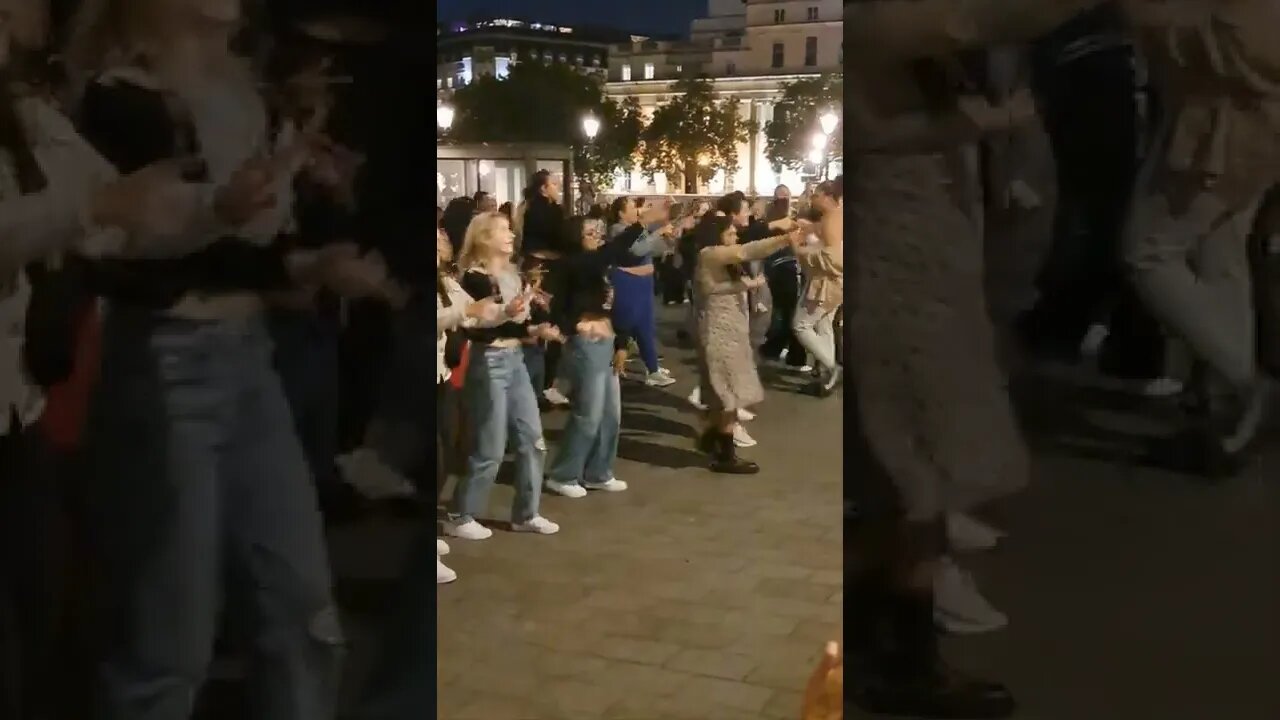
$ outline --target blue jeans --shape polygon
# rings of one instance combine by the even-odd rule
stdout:
[[[536,395],[540,395],[546,387],[547,357],[548,349],[539,343],[522,344],[523,359]]]
[[[526,522],[538,514],[542,477],[543,453],[539,448],[542,432],[541,420],[535,395],[520,347],[509,348],[473,346],[464,386],[465,401],[471,424],[471,450],[466,473],[454,493],[452,519],[459,523],[473,520],[485,511],[489,494],[496,479],[505,454],[509,433],[512,437],[516,456],[515,495],[511,512],[512,524]]]
[[[198,322],[168,318],[143,310],[111,307],[104,319],[101,376],[92,404],[88,438],[97,511],[101,512],[96,538],[102,551],[107,644],[99,672],[101,694],[95,703],[101,720],[188,720],[211,659],[224,592],[229,608],[253,618],[250,680],[255,716],[280,720],[323,720],[333,717],[344,641],[331,591],[331,580],[315,488],[272,362],[272,343],[261,319]]]
[[[600,485],[613,478],[613,465],[617,455],[621,415],[620,383],[612,365],[614,342],[612,338],[596,340],[575,336],[569,340],[567,361],[572,390],[571,414],[556,456],[548,473],[551,479],[566,484]]]

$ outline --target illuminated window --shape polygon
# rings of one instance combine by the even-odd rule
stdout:
[[[512,61],[508,58],[504,58],[500,57],[495,59],[495,77],[499,79],[505,79],[509,74]]]
[[[653,79],[655,75],[655,67],[653,63],[645,63],[644,68],[644,79],[649,80]]]
[[[621,78],[623,82],[632,80],[632,69],[629,64],[621,66]]]

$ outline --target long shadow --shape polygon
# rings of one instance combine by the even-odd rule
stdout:
[[[637,432],[665,435],[686,438],[694,436],[694,428],[690,425],[671,418],[642,409],[631,407],[624,407],[622,418],[622,428],[624,436]]]
[[[706,458],[695,450],[679,448],[648,442],[631,437],[620,438],[618,456],[631,461],[652,466],[673,469],[684,469],[694,467],[702,467],[706,465]]]
[[[1148,398],[1129,392],[1039,376],[1018,377],[1011,385],[1011,397],[1029,440],[1039,448],[1088,460],[1140,466],[1188,476],[1203,476],[1206,472],[1204,456],[1195,434],[1187,429],[1191,418],[1182,410],[1177,400]],[[1159,426],[1158,430],[1127,430],[1110,425],[1102,426],[1089,416],[1099,413],[1139,420],[1142,424]]]

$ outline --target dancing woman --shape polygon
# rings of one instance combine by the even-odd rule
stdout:
[[[437,229],[436,310],[436,381],[437,427],[436,501],[440,500],[449,468],[455,464],[450,452],[457,446],[446,434],[456,430],[457,416],[451,409],[456,401],[450,381],[452,372],[448,356],[449,333],[474,325],[475,321],[494,317],[498,308],[494,298],[487,297],[475,302],[464,290],[450,271],[453,259],[452,246],[444,232]],[[437,540],[436,576],[438,584],[453,582],[458,576],[439,559],[450,551],[444,540]]]
[[[568,222],[568,236],[580,238],[580,249],[562,258],[564,309],[560,319],[562,331],[567,338],[568,375],[573,389],[571,415],[555,458],[548,472],[547,488],[563,496],[575,498],[585,496],[588,490],[619,492],[628,488],[626,483],[614,477],[613,464],[616,459],[621,418],[621,400],[619,378],[625,364],[628,339],[627,333],[616,329],[610,315],[614,299],[614,289],[609,279],[613,266],[632,257],[636,246],[644,237],[641,226],[636,223],[605,244],[603,222],[578,216]]]
[[[750,277],[745,274],[742,264],[765,258],[790,244],[794,247],[800,239],[796,232],[742,244],[738,244],[738,227],[729,216],[718,214],[706,216],[698,227],[701,249],[697,260],[695,301],[698,309],[697,337],[702,388],[701,397],[708,407],[707,425],[699,439],[699,447],[712,455],[711,470],[732,475],[759,473],[758,464],[737,458],[733,434],[740,412],[762,401],[764,394],[757,370],[750,332],[747,291],[766,282],[763,276]]]
[[[471,420],[472,448],[465,475],[455,491],[447,531],[455,537],[479,541],[491,537],[492,531],[476,520],[487,509],[487,501],[504,456],[510,435],[514,435],[516,462],[515,492],[511,513],[511,530],[547,535],[559,532],[559,526],[539,514],[543,458],[542,427],[534,388],[521,351],[521,342],[527,338],[556,342],[563,340],[558,330],[549,324],[533,322],[527,291],[513,262],[514,236],[507,218],[496,212],[477,215],[468,229],[458,264],[463,273],[461,286],[470,298],[498,298],[509,311],[500,322],[479,322],[464,332],[471,345],[465,384],[467,410]]]
[[[667,387],[675,382],[668,370],[659,366],[656,324],[653,252],[660,250],[656,245],[648,253],[634,252],[632,257],[622,262],[611,271],[611,279],[615,292],[613,319],[615,327],[631,336],[635,341],[642,361],[647,371],[645,383],[652,387]],[[609,215],[609,237],[614,238],[640,221],[640,216],[646,212],[643,198],[624,196],[615,199],[611,205]]]
[[[1011,695],[1001,685],[960,679],[941,663],[934,624],[933,583],[947,544],[943,515],[1017,490],[1026,483],[1030,465],[995,358],[993,331],[986,313],[982,267],[983,247],[965,190],[970,178],[961,150],[988,132],[1004,130],[1032,116],[1034,108],[1025,95],[1000,108],[964,93],[958,54],[990,44],[1018,42],[1047,30],[1091,4],[1084,0],[1049,5],[993,2],[973,4],[943,0],[870,0],[846,6],[846,47],[855,48],[847,78],[857,98],[845,108],[856,141],[849,188],[854,256],[846,316],[852,342],[849,358],[856,398],[861,464],[849,489],[854,517],[848,534],[853,609],[848,654],[855,666],[848,697],[868,711],[894,715],[979,718],[1007,717],[1015,708]]]
[[[92,404],[87,435],[102,519],[99,538],[106,566],[103,628],[109,631],[96,706],[109,718],[187,719],[211,659],[224,592],[253,617],[253,692],[259,714],[289,720],[332,717],[343,636],[332,594],[327,555],[314,487],[275,371],[262,294],[316,281],[335,289],[374,293],[386,278],[354,258],[324,253],[286,253],[273,243],[288,215],[292,178],[309,154],[301,137],[268,138],[267,114],[253,77],[229,47],[239,20],[239,3],[99,0],[81,5],[69,56],[86,85],[79,94],[82,132],[104,157],[123,173],[162,160],[182,163],[193,188],[208,198],[209,221],[189,230],[181,253],[135,255],[94,263],[91,281],[105,301],[100,379]]]

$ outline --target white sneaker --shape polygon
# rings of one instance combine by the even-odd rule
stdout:
[[[384,462],[373,449],[361,448],[348,455],[340,456],[336,461],[345,482],[351,486],[362,496],[370,500],[384,500],[413,498],[418,492],[413,483]]]
[[[544,391],[543,396],[545,400],[554,406],[567,406],[571,404],[570,399],[556,387],[554,386]]]
[[[984,551],[994,549],[1005,536],[1004,532],[984,523],[965,513],[949,513],[946,518],[947,536],[952,546],[958,551],[965,552]]]
[[[688,402],[694,407],[699,410],[705,411],[708,407],[701,402],[701,395],[700,386],[695,386],[693,390],[687,398]]]
[[[484,540],[489,538],[493,535],[493,531],[474,520],[468,520],[467,522],[459,524],[450,522],[445,525],[447,534],[454,537],[470,540]]]
[[[437,557],[437,584],[445,584],[454,582],[457,578],[457,573],[448,567]]]
[[[645,384],[651,387],[655,387],[659,388],[669,386],[675,383],[676,381],[665,368],[660,368],[656,371],[648,374],[645,380]]]
[[[746,409],[741,408],[737,410],[737,417],[740,422],[750,422],[756,418],[756,414]]]
[[[628,484],[625,482],[612,477],[605,482],[597,484],[582,484],[587,490],[591,490],[609,492],[621,492],[627,490]]]
[[[735,424],[733,431],[734,444],[740,448],[748,448],[757,445],[757,441],[752,438],[741,424]]]
[[[451,550],[448,544],[442,539],[438,538],[436,543],[438,556],[444,556],[449,554]]]
[[[512,524],[512,531],[517,532],[532,533],[544,535],[551,535],[559,532],[560,528],[557,524],[541,516],[535,516],[524,523]]]
[[[552,480],[546,480],[544,484],[547,490],[568,498],[581,498],[587,496],[587,491],[581,484],[575,483],[564,483]]]
[[[1003,629],[1008,623],[1008,617],[996,609],[980,594],[971,575],[957,566],[952,558],[946,557],[941,559],[934,580],[934,620],[942,629],[955,634],[980,634]]]

